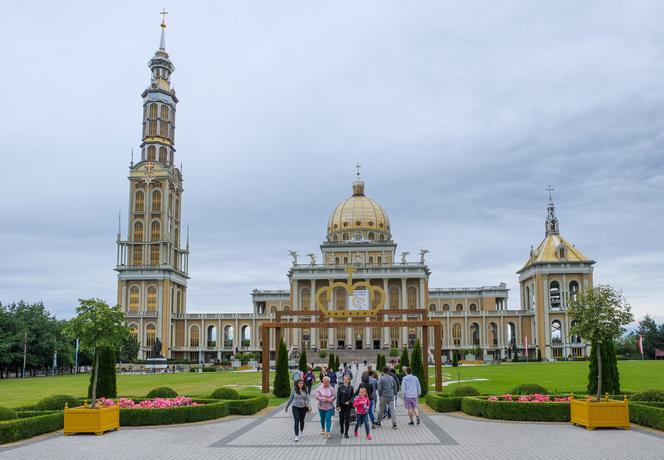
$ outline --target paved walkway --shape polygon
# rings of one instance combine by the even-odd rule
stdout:
[[[273,460],[277,458],[354,459],[362,460],[466,458],[471,459],[664,459],[664,435],[637,430],[600,430],[590,431],[563,423],[520,423],[470,419],[463,416],[446,414],[422,415],[422,426],[407,426],[408,419],[401,402],[396,411],[398,429],[394,430],[387,424],[373,432],[374,439],[368,442],[364,437],[344,439],[339,435],[338,416],[334,419],[332,440],[325,440],[321,437],[317,410],[308,416],[304,432],[299,443],[293,443],[292,414],[280,407],[263,417],[245,417],[208,423],[154,428],[125,428],[99,437],[92,435],[76,435],[65,437],[62,433],[0,449],[0,459],[173,459],[177,458]]]

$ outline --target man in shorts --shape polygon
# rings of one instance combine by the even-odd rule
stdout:
[[[412,370],[406,366],[403,370],[405,374],[402,380],[402,387],[403,391],[404,405],[407,410],[410,421],[408,425],[415,425],[414,416],[416,419],[417,425],[420,425],[420,419],[418,405],[418,399],[421,394],[421,388],[419,380],[416,376],[412,374]]]

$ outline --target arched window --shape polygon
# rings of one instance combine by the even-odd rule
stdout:
[[[151,323],[146,325],[146,331],[145,329],[146,335],[146,346],[150,347],[153,346],[156,340],[156,326]]]
[[[383,257],[379,256],[377,258],[377,264],[380,265],[382,264],[382,258]]]
[[[137,324],[134,323],[129,325],[129,334],[132,339],[137,343],[138,343],[138,338],[139,333]]]
[[[342,234],[342,241],[348,241],[349,239],[349,233],[346,232]]]
[[[573,335],[571,337],[571,342],[574,344],[581,344],[582,342],[581,336]],[[573,321],[570,323],[570,327],[573,328],[577,323],[577,321]]]
[[[528,310],[529,309],[531,308],[530,297],[530,290],[529,286],[526,286],[525,289],[526,306]]]
[[[240,330],[241,334],[241,345],[246,347],[250,345],[251,337],[251,329],[248,325],[243,325]]]
[[[460,346],[461,342],[461,326],[459,323],[455,323],[452,328],[452,334],[453,342],[455,346]]]
[[[396,309],[400,308],[400,295],[399,288],[397,287],[392,287],[390,290],[390,308],[392,309]]]
[[[149,161],[155,161],[156,159],[156,148],[154,145],[150,145],[147,150],[148,154],[147,159]]]
[[[410,309],[417,308],[417,290],[416,288],[411,286],[407,290],[407,298],[408,308]]]
[[[498,345],[498,329],[496,323],[490,323],[489,326],[489,340],[492,346],[494,346],[494,347]]]
[[[158,107],[156,103],[152,103],[151,105],[150,103],[150,118],[157,118]]]
[[[436,310],[436,305],[434,304],[430,304],[429,307],[429,311],[431,312],[435,312]]]
[[[380,234],[379,237],[379,241],[383,241],[385,240],[385,236],[382,234]]]
[[[135,212],[143,212],[144,210],[144,194],[142,191],[138,191],[135,196],[134,209]]]
[[[163,104],[161,107],[161,117],[162,121],[168,121],[169,119],[169,108],[167,105]]]
[[[338,237],[339,236],[335,235],[332,237],[332,241],[336,242],[338,241]]]
[[[303,310],[309,310],[310,308],[311,295],[311,291],[309,288],[305,288],[301,290],[300,309]]]
[[[199,347],[200,345],[200,329],[198,325],[192,325],[190,331],[190,347]]]
[[[180,314],[183,313],[182,304],[182,295],[180,290],[178,290],[176,296],[176,300],[177,310]]]
[[[459,302],[456,306],[456,311],[460,312],[464,310],[463,305],[460,303]]]
[[[168,207],[169,213],[171,213],[172,215],[173,209],[173,196],[174,195],[170,194],[168,196]]]
[[[154,266],[158,266],[159,264],[160,249],[159,245],[151,245],[150,248],[150,265]]]
[[[129,301],[129,310],[133,312],[134,312],[138,311],[139,307],[139,291],[138,287],[135,287],[135,286],[130,288]]]
[[[509,339],[509,343],[510,347],[514,346],[516,343],[516,327],[513,322],[508,322],[506,326],[507,332],[507,336]]]
[[[345,289],[341,287],[337,287],[336,289],[335,287],[335,309],[338,310],[346,310],[347,308],[347,294]]]
[[[450,307],[449,304],[444,304],[442,308],[443,312],[448,312],[450,311]]]
[[[224,327],[224,346],[227,347],[232,347],[233,345],[234,333],[233,326],[229,325],[228,325]]]
[[[167,164],[167,152],[166,148],[162,146],[159,150],[159,162],[163,164]]]
[[[156,136],[157,132],[157,121],[155,120],[151,120],[150,119],[148,127],[149,125],[148,132],[149,136]]]
[[[133,247],[133,265],[138,266],[143,265],[143,246],[141,245],[137,245]]]
[[[152,193],[152,211],[155,212],[161,212],[161,192],[155,189]]]
[[[369,232],[368,235],[368,240],[372,241],[375,240],[375,234],[373,232]]]
[[[216,326],[212,325],[209,325],[207,329],[207,347],[216,347],[217,335],[217,330]]]
[[[345,265],[349,264],[348,263],[348,257],[345,256],[343,259],[344,266]]]
[[[549,293],[550,305],[553,308],[559,308],[561,304],[561,299],[560,286],[557,280],[550,283]]]
[[[477,311],[477,305],[475,303],[471,303],[469,306],[469,310],[472,311]]]
[[[179,220],[180,213],[179,204],[179,199],[176,198],[175,203],[175,218]]]
[[[179,248],[179,229],[176,228],[174,234],[174,244],[176,248]]]
[[[340,259],[339,261],[339,257],[335,257],[335,265],[339,265]]]
[[[481,345],[480,344],[479,329],[479,325],[476,323],[472,323],[470,327],[471,337],[471,341],[472,345],[477,346]]]
[[[168,129],[169,127],[167,122],[165,121],[160,121],[160,137],[167,138],[168,138]]]
[[[569,291],[570,299],[572,300],[576,300],[579,290],[579,283],[574,280],[569,283]]]
[[[372,264],[373,266],[374,260],[373,256],[369,256],[368,262],[371,266]]]
[[[161,238],[160,229],[160,225],[159,221],[153,221],[151,224],[151,241],[159,241]]]
[[[148,288],[147,297],[147,311],[154,312],[157,310],[157,291],[155,287],[152,286]]]
[[[276,314],[278,310],[277,306],[273,305],[270,309],[271,314],[274,315]]]
[[[554,320],[551,324],[551,343],[554,344],[562,344],[562,334],[561,325],[560,321],[556,320]]]
[[[133,238],[134,241],[143,241],[143,225],[141,221],[135,221],[134,225]]]

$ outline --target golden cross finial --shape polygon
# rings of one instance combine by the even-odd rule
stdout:
[[[160,13],[162,16],[162,21],[161,26],[162,28],[166,28],[165,17],[168,13],[165,9],[164,7]]]
[[[552,202],[552,194],[551,192],[555,190],[550,184],[546,190],[549,192],[549,201]]]
[[[351,283],[352,283],[352,273],[356,271],[355,267],[349,266],[344,270],[348,273],[348,282]]]
[[[356,175],[358,180],[359,180],[360,174],[360,170],[361,166],[358,162],[355,166],[355,167],[357,170]]]

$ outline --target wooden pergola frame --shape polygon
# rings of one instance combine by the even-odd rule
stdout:
[[[426,319],[385,319],[386,316],[418,315],[422,318],[426,311],[419,309],[390,309],[379,311],[377,315],[378,319],[372,319],[368,321],[359,318],[355,320],[347,321],[338,320],[330,321],[324,321],[326,317],[321,311],[290,311],[286,312],[280,311],[276,312],[274,321],[266,322],[260,325],[262,345],[262,392],[268,394],[270,382],[269,376],[270,338],[270,330],[275,329],[275,346],[279,346],[283,329],[295,329],[310,328],[308,329],[363,327],[417,327],[422,328],[422,348],[424,372],[428,376],[428,356],[429,328],[433,327],[434,343],[435,391],[442,391],[442,361],[441,352],[442,346],[441,325],[440,321]],[[282,317],[299,317],[302,316],[309,317],[318,316],[318,321],[283,321]]]

